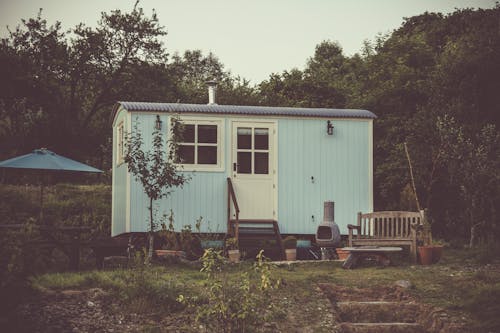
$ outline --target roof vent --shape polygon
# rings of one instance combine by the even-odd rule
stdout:
[[[208,92],[209,100],[208,104],[211,105],[216,105],[216,95],[217,85],[217,81],[213,80],[209,81],[206,82],[206,83],[208,87]]]

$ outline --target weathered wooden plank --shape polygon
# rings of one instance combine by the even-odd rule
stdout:
[[[364,214],[358,213],[358,224],[359,228],[356,236],[353,232],[349,232],[349,246],[370,245],[380,246],[387,245],[409,245],[411,253],[412,261],[416,256],[416,234],[413,229],[413,224],[422,224],[422,214],[417,212],[390,211],[392,212],[377,212]]]

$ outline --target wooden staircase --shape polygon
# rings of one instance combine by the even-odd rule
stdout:
[[[227,227],[227,236],[235,237],[240,249],[251,248],[257,246],[261,246],[260,242],[268,240],[275,240],[280,252],[280,259],[285,260],[285,251],[277,220],[255,219],[248,220],[246,219],[239,219],[239,213],[240,211],[232,183],[231,178],[227,177],[227,183],[228,186],[227,209],[228,222]],[[233,204],[235,214],[235,218],[231,220],[231,204]]]
[[[271,241],[275,241],[275,247],[277,247],[279,252],[279,259],[284,260],[285,258],[285,251],[283,241],[280,232],[277,220],[254,220],[256,219],[248,220],[241,220],[231,219],[229,222],[229,234],[237,238],[240,249],[248,250],[259,248],[272,247],[270,240]],[[263,243],[268,243],[268,246],[264,246]]]

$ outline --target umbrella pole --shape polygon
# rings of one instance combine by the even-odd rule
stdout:
[[[40,204],[39,217],[39,221],[40,225],[42,225],[44,224],[43,219],[43,196],[44,188],[43,175],[42,173],[40,184]]]

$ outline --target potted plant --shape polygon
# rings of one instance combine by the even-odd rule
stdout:
[[[434,253],[432,242],[432,235],[430,223],[427,219],[427,215],[424,210],[422,218],[422,224],[417,230],[417,240],[418,238],[417,248],[419,263],[422,265],[430,265],[434,262],[433,259],[433,251]]]
[[[417,247],[419,262],[422,265],[431,265],[433,262],[433,247],[429,245],[422,245]]]
[[[283,241],[284,243],[286,258],[287,261],[294,261],[297,259],[296,258],[297,238],[293,236],[287,236]]]
[[[240,254],[238,246],[238,242],[236,238],[235,237],[231,237],[231,238],[226,239],[225,245],[228,253],[229,261],[233,263],[239,263],[240,259]]]
[[[437,240],[433,240],[432,245],[432,263],[434,264],[440,261],[441,257],[442,257],[443,249],[446,243],[440,240],[436,241]]]
[[[336,248],[335,250],[339,260],[341,260],[345,261],[348,257],[350,253],[350,251],[346,249],[342,248]]]
[[[161,249],[155,251],[156,257],[175,256],[186,258],[186,252],[182,250],[181,243],[177,234],[174,229],[174,224],[173,212],[170,212],[170,216],[163,216],[168,218],[169,223],[168,227],[165,223],[162,223],[162,230],[158,233],[161,241]]]

